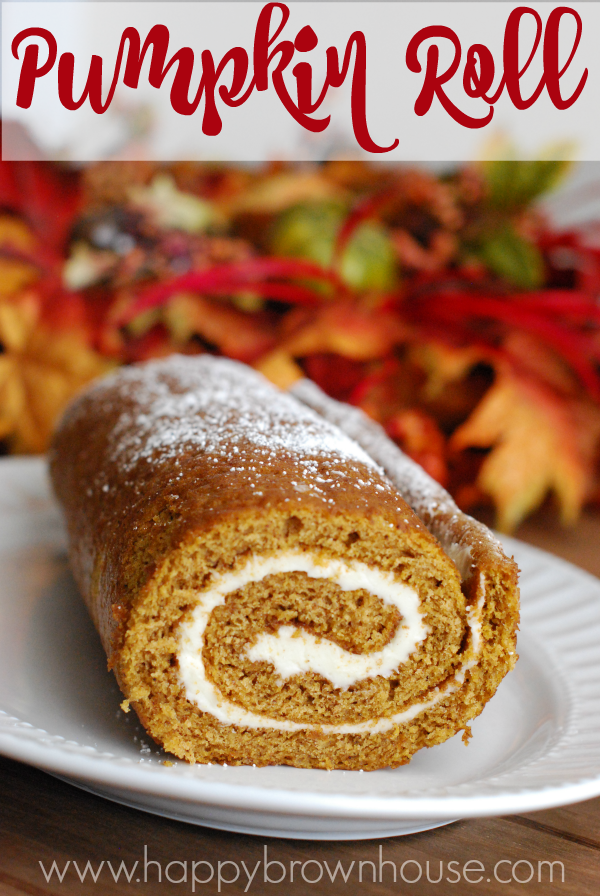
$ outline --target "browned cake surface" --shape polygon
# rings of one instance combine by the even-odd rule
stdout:
[[[251,370],[228,361],[206,358],[175,358],[125,370],[96,386],[70,409],[57,434],[52,454],[52,479],[68,520],[73,568],[121,687],[152,736],[175,754],[193,761],[371,769],[406,762],[417,748],[441,742],[463,728],[478,714],[514,661],[517,606],[515,565],[501,558],[461,577],[438,543],[368,456],[327,422],[262,382]],[[205,631],[202,655],[206,676],[229,704],[276,721],[297,723],[294,731],[223,723],[189,699],[178,668],[179,631],[218,574],[241,569],[250,557],[271,557],[290,551],[367,564],[416,589],[429,632],[404,664],[387,677],[376,675],[340,689],[316,672],[305,672],[280,680],[269,662],[249,660],[246,652],[260,634],[289,624],[332,642],[355,655],[381,650],[402,624],[399,612],[365,589],[344,592],[332,580],[311,578],[302,572],[279,573],[232,591],[212,612]],[[387,719],[417,703],[430,703],[438,687],[443,696],[408,721],[379,731],[337,732],[331,727]],[[474,652],[468,621],[486,586],[486,599],[480,612],[482,641],[477,664],[459,674]]]

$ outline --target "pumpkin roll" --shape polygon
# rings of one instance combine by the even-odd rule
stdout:
[[[294,395],[280,392],[252,369],[234,361],[207,356],[170,358],[125,368],[95,384],[70,406],[56,433],[51,452],[51,479],[67,520],[72,570],[96,625],[128,708],[133,707],[149,734],[168,751],[188,761],[368,770],[405,764],[419,748],[438,744],[470,725],[514,663],[518,605],[516,569],[487,530],[462,515],[382,433],[348,407],[331,401],[310,384],[298,384]],[[347,414],[355,434],[343,432]]]

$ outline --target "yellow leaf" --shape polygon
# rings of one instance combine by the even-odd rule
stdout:
[[[263,357],[255,366],[255,368],[281,389],[288,389],[291,385],[304,376],[303,372],[290,355],[284,350],[277,349]]]
[[[559,502],[563,521],[567,523],[575,521],[591,484],[594,455],[600,433],[600,412],[596,407],[581,400],[565,398],[539,382],[504,371],[499,373],[497,379],[466,422],[454,434],[450,447],[459,450],[470,447],[492,448],[480,470],[478,484],[485,493],[491,496],[496,506],[499,529],[512,531],[523,518],[541,504],[548,492],[554,492]]]
[[[39,322],[39,304],[34,294],[25,294],[17,300],[0,305],[0,341],[4,350],[0,357],[0,438],[8,439],[12,450],[18,452],[41,452],[45,450],[57,420],[71,398],[89,381],[107,371],[110,365],[87,345],[83,336],[74,331],[54,331]]]
[[[33,250],[36,244],[36,239],[34,235],[25,223],[21,220],[10,215],[2,215],[0,218],[0,245],[8,245],[25,252]]]
[[[38,273],[34,267],[23,262],[4,258],[0,258],[0,298],[4,299],[18,292],[35,281],[38,277]]]
[[[15,422],[20,416],[24,403],[24,393],[13,358],[3,354],[0,358],[0,438],[4,438],[12,432]]]
[[[19,352],[23,350],[39,316],[40,311],[39,304],[32,294],[20,296],[18,301],[0,304],[0,342],[6,352],[14,351]]]

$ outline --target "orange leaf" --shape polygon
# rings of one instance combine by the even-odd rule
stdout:
[[[525,516],[539,506],[549,491],[553,491],[559,501],[563,522],[574,522],[591,486],[594,456],[600,434],[600,412],[596,406],[581,400],[564,398],[538,381],[502,371],[467,421],[452,435],[451,448],[458,450],[473,447],[492,448],[480,469],[478,483],[484,493],[493,498],[497,511],[499,528],[505,531],[513,530]]]
[[[174,297],[164,311],[165,323],[174,339],[184,344],[192,334],[197,334],[204,340],[217,346],[222,353],[230,357],[250,363],[272,348],[274,340],[273,328],[265,318],[259,314],[249,314],[222,302],[191,294],[181,294]]]
[[[378,310],[368,311],[343,302],[323,308],[313,315],[307,324],[293,333],[285,343],[285,349],[298,358],[317,353],[337,354],[358,361],[364,361],[381,358],[388,354],[394,345],[402,341],[407,331],[396,316]]]
[[[0,438],[8,438],[12,449],[18,452],[41,452],[45,450],[57,419],[70,399],[90,380],[107,371],[109,364],[89,348],[79,333],[52,330],[40,322],[40,305],[35,294],[23,294],[18,300],[0,305],[0,340],[5,350],[0,357]]]
[[[255,364],[255,368],[281,389],[289,389],[294,382],[304,377],[303,372],[288,353],[281,350],[277,349],[262,357],[259,362]]]
[[[386,431],[397,441],[405,452],[415,460],[435,479],[442,484],[446,484],[448,474],[445,457],[445,439],[439,428],[433,419],[419,408],[411,408],[398,413],[387,422]]]
[[[430,400],[438,398],[448,385],[456,383],[466,377],[471,369],[480,362],[490,363],[490,360],[481,349],[471,346],[456,347],[433,341],[418,343],[411,348],[410,355],[411,359],[419,365],[427,374],[427,378],[424,388],[424,395]]]
[[[36,238],[25,222],[11,215],[0,215],[0,245],[27,252],[33,251],[36,245]]]

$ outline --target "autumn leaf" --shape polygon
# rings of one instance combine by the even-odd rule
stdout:
[[[249,364],[272,348],[274,341],[273,329],[266,317],[259,314],[246,313],[226,303],[192,294],[179,294],[173,298],[164,311],[164,321],[175,342],[183,344],[194,334],[217,347],[223,354]]]
[[[427,376],[423,391],[426,398],[431,400],[440,396],[448,386],[463,380],[475,365],[482,362],[490,363],[489,357],[479,348],[472,346],[451,346],[440,342],[429,341],[419,343],[413,347],[410,353],[411,358],[424,370]]]
[[[30,285],[38,279],[38,273],[34,267],[28,264],[13,260],[0,257],[0,300],[7,298],[20,291],[25,287]]]
[[[12,248],[24,252],[32,252],[36,247],[36,239],[29,227],[24,222],[17,218],[10,215],[0,215],[0,247]]]
[[[397,256],[403,269],[409,268],[429,272],[442,270],[448,265],[456,254],[458,245],[458,241],[454,233],[443,230],[435,231],[431,236],[428,247],[423,246],[409,231],[402,229],[394,229],[391,233],[392,242]]]
[[[32,283],[38,278],[38,270],[27,260],[19,258],[20,252],[27,256],[36,250],[36,239],[31,231],[24,222],[12,216],[6,215],[0,215],[0,300],[11,296]],[[10,257],[15,253],[17,257]]]
[[[445,457],[445,442],[444,437],[434,420],[419,408],[411,408],[400,412],[389,420],[386,427],[388,434],[397,441],[405,452],[424,468],[427,473],[442,484],[446,484],[448,474]]]
[[[466,422],[453,434],[451,448],[459,451],[471,447],[492,448],[480,469],[477,484],[494,502],[497,512],[498,527],[504,531],[512,531],[522,519],[539,506],[549,492],[555,492],[564,522],[570,523],[575,521],[591,485],[595,452],[600,434],[600,410],[589,401],[564,397],[538,380],[523,376],[517,377],[511,370],[500,371],[495,382]]]
[[[349,303],[338,302],[334,305],[330,305],[302,314],[301,323],[284,341],[282,347],[297,359],[314,353],[329,353],[360,361],[381,358],[391,351],[394,345],[402,342],[406,338],[407,329],[396,315],[380,310],[373,310]]]
[[[248,187],[226,203],[227,212],[233,217],[242,213],[267,214],[276,214],[294,205],[305,202],[317,202],[329,200],[340,200],[345,196],[345,192],[318,170],[299,170],[282,171],[259,178],[253,185]]]
[[[0,305],[0,341],[3,351],[0,355],[0,438],[8,438],[14,452],[35,453],[45,450],[56,422],[69,400],[89,381],[107,371],[110,365],[87,346],[82,334],[73,329],[57,331],[41,323],[41,303],[35,293],[25,293],[11,302]]]
[[[80,207],[79,174],[74,170],[43,161],[1,161],[0,166],[0,205],[21,216],[40,240],[47,255],[61,252],[72,225],[74,216]]]
[[[157,174],[149,185],[134,184],[130,187],[129,194],[132,205],[144,211],[157,227],[180,230],[191,233],[203,232],[218,221],[216,211],[211,202],[178,190],[173,178],[167,174]]]
[[[521,330],[513,329],[506,334],[503,343],[503,349],[510,356],[512,366],[521,372],[525,372],[528,376],[545,383],[556,391],[565,395],[575,395],[579,389],[577,376],[565,361],[553,350],[531,334]]]
[[[302,369],[296,363],[288,352],[280,349],[276,349],[263,357],[256,363],[255,368],[275,385],[282,389],[287,389],[304,376]]]
[[[541,286],[544,280],[544,262],[540,251],[531,241],[524,238],[511,224],[507,223],[492,233],[482,237],[478,252],[480,257],[493,273],[520,289],[535,289]]]
[[[559,183],[570,167],[570,162],[563,159],[517,160],[506,159],[482,162],[481,168],[488,191],[488,202],[492,207],[505,210],[523,208],[541,195],[549,191]]]

